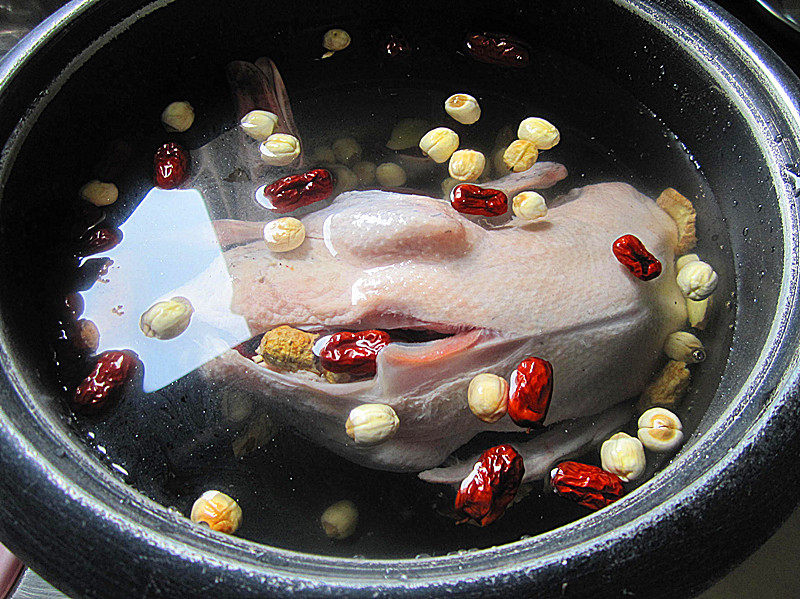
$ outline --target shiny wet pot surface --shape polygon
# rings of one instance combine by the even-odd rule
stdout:
[[[798,449],[797,382],[797,208],[800,123],[797,113],[798,82],[758,41],[716,9],[682,2],[552,3],[493,5],[491,16],[478,4],[377,5],[366,14],[357,2],[330,6],[242,3],[243,8],[177,0],[146,5],[123,1],[74,3],[45,24],[4,65],[0,104],[0,136],[8,140],[3,156],[0,238],[3,382],[0,418],[1,510],[0,538],[59,587],[76,596],[207,596],[211,588],[219,596],[324,595],[372,596],[376,592],[423,596],[449,592],[481,597],[490,589],[498,596],[677,596],[699,589],[766,538],[797,501],[798,471],[791,465]],[[521,78],[510,70],[498,77],[509,97],[539,89],[545,104],[559,100],[571,126],[594,133],[631,171],[632,182],[650,194],[669,185],[718,204],[722,217],[710,223],[701,210],[701,238],[718,234],[734,273],[721,271],[737,313],[734,332],[718,334],[732,348],[720,380],[706,382],[710,403],[683,452],[653,480],[608,509],[539,537],[460,556],[402,561],[340,560],[283,551],[187,527],[183,518],[136,493],[96,459],[78,439],[52,381],[37,314],[48,310],[45,285],[60,275],[47,235],[71,217],[69,201],[114,131],[149,128],[161,109],[161,100],[181,90],[192,97],[218,99],[226,62],[270,53],[284,65],[288,88],[304,92],[335,83],[291,76],[305,56],[281,56],[281,47],[298,47],[297,39],[307,38],[315,53],[318,34],[331,24],[365,32],[390,26],[424,35],[452,35],[454,52],[466,30],[499,29],[542,43],[533,57],[542,64]],[[652,111],[686,146],[705,178],[671,178],[678,169],[657,149],[664,139],[644,119],[615,110],[614,95],[628,94]],[[398,65],[377,73],[335,73],[345,79],[426,80],[438,65]],[[132,159],[146,172],[150,154],[134,151]]]

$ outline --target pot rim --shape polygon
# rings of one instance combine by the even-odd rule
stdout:
[[[406,595],[467,591],[473,585],[505,585],[509,592],[522,590],[537,570],[547,566],[554,580],[575,567],[598,567],[591,557],[601,550],[624,561],[631,545],[667,523],[673,528],[711,513],[712,497],[722,502],[713,509],[735,500],[734,480],[751,475],[757,459],[766,460],[786,442],[786,428],[798,423],[792,406],[800,381],[798,360],[800,265],[797,180],[792,167],[800,156],[800,113],[795,98],[800,97],[800,80],[757,37],[720,8],[706,1],[671,0],[655,7],[642,0],[612,0],[616,4],[637,15],[680,44],[727,91],[744,114],[768,161],[772,181],[778,192],[784,233],[784,272],[775,316],[763,351],[745,383],[712,428],[654,478],[609,508],[538,536],[492,548],[451,556],[395,560],[367,560],[319,556],[271,547],[189,526],[187,519],[141,495],[111,475],[59,429],[37,413],[31,391],[13,363],[5,330],[0,330],[0,362],[11,383],[0,385],[0,392],[17,393],[41,428],[37,433],[21,429],[4,411],[0,411],[0,453],[11,480],[31,481],[30,488],[67,501],[56,508],[63,517],[101,522],[108,528],[102,534],[146,557],[130,567],[137,573],[149,571],[157,561],[180,556],[184,573],[196,580],[236,580],[239,597],[270,591],[276,594],[347,592],[362,596],[380,592]],[[10,85],[33,55],[63,32],[74,20],[106,0],[73,0],[32,31],[0,64],[0,90]],[[147,5],[102,36],[72,61],[59,78],[64,79],[129,23],[174,1],[158,0]],[[28,551],[24,532],[0,529],[9,537],[7,542],[35,568],[58,579],[64,572],[54,572],[43,557]],[[0,162],[7,170],[25,133],[11,138]],[[37,449],[43,442],[59,448],[70,463],[56,462]],[[75,469],[81,469],[86,487],[102,488],[109,496],[103,500],[75,483]],[[734,420],[745,416],[753,420],[745,435],[731,429]],[[706,43],[711,38],[728,52],[712,56]],[[779,130],[792,132],[780,143],[774,141],[775,122]],[[34,104],[28,116],[33,119],[46,104],[46,99]],[[694,475],[685,471],[689,461],[696,459]],[[747,93],[754,84],[764,89],[759,95]],[[652,508],[648,496],[665,498]],[[75,590],[76,580],[66,580],[64,587]],[[722,59],[737,60],[743,64],[737,68]],[[748,64],[747,78],[738,77]]]

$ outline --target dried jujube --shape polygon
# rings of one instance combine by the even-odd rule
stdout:
[[[506,213],[508,209],[508,198],[502,191],[480,187],[476,185],[466,184],[459,184],[452,190],[451,204],[456,211],[465,214],[487,216],[499,216]]]
[[[660,275],[662,266],[659,260],[645,248],[644,244],[635,236],[630,234],[622,236],[615,240],[612,246],[612,250],[618,261],[622,264],[637,278],[644,281],[652,280]]]
[[[536,357],[531,357],[522,361],[511,375],[508,408],[508,414],[517,425],[525,427],[534,427],[541,426],[545,420],[552,396],[553,386],[553,369],[551,364],[546,360]]]
[[[173,142],[168,142],[159,147],[154,156],[154,177],[157,186],[163,189],[172,189],[180,185],[187,179],[189,170],[189,154],[184,148]]]
[[[95,366],[91,372],[76,388],[73,397],[73,405],[78,411],[93,412],[98,411],[120,398],[125,386],[131,378],[136,367],[139,363],[138,356],[133,352],[128,350],[122,351],[113,350],[104,352],[98,356]]]
[[[85,257],[109,250],[116,246],[121,242],[123,235],[119,229],[107,227],[94,229],[85,235],[79,242],[76,255],[80,257]]]
[[[287,176],[272,183],[264,188],[263,194],[277,213],[286,213],[310,204],[327,199],[333,191],[333,179],[329,171],[322,169],[315,169],[303,174]]]
[[[560,464],[551,472],[550,484],[556,493],[572,500],[583,506],[596,510],[609,505],[621,497],[623,493],[623,487],[621,479],[617,476],[607,472],[596,466],[567,461]]]
[[[500,445],[484,451],[470,473],[462,482],[455,500],[455,510],[465,518],[483,526],[490,524],[499,518],[514,498],[521,483],[525,471],[523,459],[511,445]]]
[[[388,333],[378,330],[368,330],[356,332],[342,332],[332,335],[320,352],[320,362],[323,368],[329,371],[337,373],[346,373],[356,376],[373,376],[376,372],[376,362],[378,353],[391,341]]]
[[[483,32],[469,34],[464,42],[468,54],[478,61],[491,64],[521,68],[527,66],[530,62],[530,51],[525,43],[518,39],[506,34]]]

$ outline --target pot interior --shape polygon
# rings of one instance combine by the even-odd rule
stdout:
[[[37,101],[33,116],[19,123],[14,159],[7,162],[0,214],[3,283],[0,293],[6,345],[15,369],[33,394],[23,405],[57,434],[82,444],[84,455],[147,497],[187,515],[196,496],[212,487],[236,497],[246,513],[239,536],[271,546],[320,555],[407,558],[485,548],[544,533],[588,514],[586,510],[537,487],[495,525],[485,528],[458,526],[442,513],[452,501],[452,489],[427,485],[411,475],[380,472],[355,466],[282,427],[258,450],[237,457],[233,448],[258,412],[248,403],[238,412],[225,411],[225,392],[192,373],[156,392],[129,396],[106,415],[74,417],[57,380],[50,343],[59,300],[74,286],[74,260],[63,250],[75,223],[79,188],[100,173],[112,173],[122,195],[107,211],[109,223],[123,224],[150,189],[153,149],[175,138],[192,152],[237,125],[225,71],[229,61],[272,57],[283,76],[302,138],[321,143],[350,134],[376,146],[384,142],[398,118],[440,119],[441,101],[456,90],[480,97],[486,117],[474,133],[475,143],[530,114],[545,117],[561,129],[562,141],[545,159],[566,164],[570,174],[547,197],[595,182],[626,181],[653,198],[670,186],[694,200],[698,213],[698,253],[720,273],[713,319],[703,337],[709,359],[692,369],[693,385],[679,412],[688,435],[678,461],[718,422],[757,363],[774,317],[783,271],[782,213],[760,140],[724,85],[712,77],[677,39],[618,3],[539,2],[534,9],[515,2],[477,3],[407,5],[383,2],[366,13],[358,2],[245,3],[247,9],[233,9],[226,3],[176,0],[139,18],[98,48],[60,87]],[[532,64],[522,70],[474,62],[463,50],[464,36],[473,30],[511,33],[532,45]],[[317,517],[329,504],[342,498],[356,501],[361,513],[360,534],[345,543],[333,543],[321,533]],[[194,127],[180,136],[165,134],[158,119],[165,104],[183,98],[192,103],[198,116]],[[344,28],[354,39],[350,48],[322,61],[321,37],[331,27]],[[407,57],[392,60],[381,47],[389,34],[403,34],[413,48]],[[85,27],[115,18],[130,7],[123,2],[113,15],[99,3],[85,15]],[[17,101],[23,105],[42,77],[56,75],[46,69],[31,79]],[[670,463],[666,458],[650,462],[648,475]],[[109,165],[107,157],[122,148],[125,159]],[[154,245],[165,230],[153,223]],[[469,449],[484,446],[489,439],[481,437]]]

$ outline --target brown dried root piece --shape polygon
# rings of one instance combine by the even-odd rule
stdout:
[[[299,370],[305,370],[319,372],[316,366],[315,357],[312,352],[312,347],[318,336],[286,325],[282,325],[265,333],[256,352],[269,364],[284,371],[293,372]]]
[[[645,389],[642,393],[637,406],[642,413],[653,407],[671,407],[676,405],[685,395],[688,389],[691,378],[690,372],[685,362],[670,360],[656,377]]]
[[[696,212],[691,201],[672,188],[666,188],[656,200],[659,207],[660,207],[671,216],[676,223],[678,231],[678,244],[675,251],[677,256],[683,254],[695,247],[697,241],[695,223],[696,225]]]

